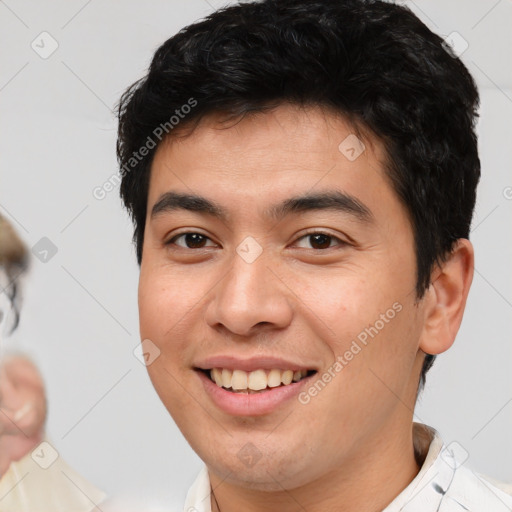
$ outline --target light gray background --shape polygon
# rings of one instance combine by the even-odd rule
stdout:
[[[4,344],[24,350],[38,363],[46,380],[49,402],[48,434],[61,455],[81,473],[111,494],[151,496],[150,502],[179,507],[201,464],[181,435],[154,392],[142,364],[132,354],[139,340],[136,295],[138,271],[131,242],[132,229],[126,213],[122,210],[117,188],[100,201],[91,192],[116,173],[115,146],[117,124],[111,110],[125,88],[144,73],[156,48],[180,28],[206,15],[222,3],[210,0],[164,1],[63,0],[51,2],[8,0],[0,3],[1,70],[0,75],[0,154],[1,160],[0,211],[12,221],[30,247],[46,236],[59,248],[57,254],[45,263],[33,258],[20,329]],[[432,29],[444,37],[456,30],[470,45],[462,57],[479,84],[482,102],[479,130],[483,174],[471,238],[476,248],[476,273],[461,332],[453,348],[437,360],[417,409],[417,418],[438,428],[447,443],[456,442],[469,454],[467,465],[496,478],[512,481],[512,391],[511,380],[512,340],[512,238],[511,233],[512,185],[511,165],[512,71],[511,0],[430,1],[405,2]],[[60,46],[49,58],[43,60],[30,46],[42,31],[48,31]]]

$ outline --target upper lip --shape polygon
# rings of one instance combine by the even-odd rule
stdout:
[[[193,365],[194,367],[201,370],[210,370],[214,368],[223,368],[233,370],[242,370],[248,372],[254,371],[260,369],[268,370],[275,369],[299,371],[300,370],[317,370],[314,367],[298,362],[270,356],[262,356],[247,358],[239,358],[234,356],[222,355],[218,355],[205,358]]]

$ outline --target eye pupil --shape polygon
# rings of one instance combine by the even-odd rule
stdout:
[[[204,246],[206,239],[207,238],[198,233],[189,233],[185,235],[185,237],[186,245],[190,248],[199,248]]]
[[[330,246],[331,238],[329,235],[327,235],[319,233],[319,234],[310,235],[311,240],[311,244],[314,248],[325,249],[323,248],[328,248]]]

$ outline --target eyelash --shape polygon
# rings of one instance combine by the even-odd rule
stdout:
[[[337,246],[346,246],[350,244],[333,235],[329,233],[324,231],[312,230],[300,236],[297,240],[298,241],[313,235],[323,235],[329,237],[333,241],[337,242],[336,246],[331,246],[324,249],[316,249],[312,248],[311,250],[318,251],[326,251],[327,249],[331,249]],[[166,246],[176,245],[175,241],[181,237],[191,234],[197,234],[211,241],[211,239],[205,235],[199,232],[184,232],[173,236],[169,241],[165,242]],[[183,247],[178,245],[179,249],[198,250],[193,248]],[[198,249],[203,249],[206,247],[201,247]]]

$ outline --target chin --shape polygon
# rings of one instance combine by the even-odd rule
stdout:
[[[276,455],[276,450],[267,446],[267,451],[258,452],[248,443],[244,445],[245,449],[231,451],[235,443],[233,439],[227,447],[218,446],[216,452],[212,452],[211,447],[205,446],[196,450],[196,452],[212,472],[222,479],[234,485],[249,489],[268,492],[280,492],[284,489],[291,490],[311,482],[316,477],[310,472],[311,467],[320,466],[308,461],[303,457],[304,451],[304,443],[302,449],[290,446],[286,453],[283,449],[282,445],[278,447],[280,453]]]

